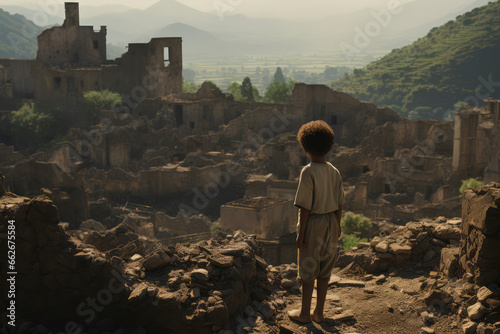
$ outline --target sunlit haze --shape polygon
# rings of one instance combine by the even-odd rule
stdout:
[[[313,18],[316,16],[322,16],[352,12],[366,8],[382,8],[387,7],[389,3],[404,4],[415,0],[358,0],[354,1],[336,0],[312,0],[307,2],[296,0],[234,0],[230,1],[216,0],[211,1],[201,0],[179,0],[178,2],[201,11],[210,12],[216,11],[221,8],[229,12],[243,14],[253,17],[274,18],[292,18],[297,19],[304,18]],[[145,0],[141,1],[133,0],[79,0],[80,6],[94,6],[117,5],[127,6],[133,8],[144,9],[158,2],[158,0]],[[40,6],[39,2],[8,0],[1,0],[0,5],[16,5],[29,7],[35,9]],[[471,1],[463,0],[457,0],[457,3],[466,3]],[[63,4],[64,0],[56,0],[53,2]],[[176,1],[174,0],[159,0],[162,1]]]

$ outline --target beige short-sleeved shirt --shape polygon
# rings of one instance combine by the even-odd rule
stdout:
[[[337,210],[344,205],[344,197],[343,182],[339,171],[329,162],[325,164],[311,162],[302,169],[300,176],[299,183],[295,198],[294,205],[311,211],[311,213],[320,214],[328,213]]]

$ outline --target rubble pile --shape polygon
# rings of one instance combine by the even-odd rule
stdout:
[[[151,252],[146,251],[141,241],[130,226],[123,224],[103,232],[89,232],[83,241],[65,232],[60,225],[57,209],[48,197],[42,196],[31,199],[8,193],[0,197],[0,233],[6,233],[9,220],[14,220],[16,228],[17,315],[22,331],[32,332],[43,327],[47,330],[64,331],[65,326],[80,328],[82,333],[106,332],[148,333],[207,333],[261,323],[271,318],[275,312],[276,304],[268,300],[270,293],[279,282],[278,276],[268,271],[256,238],[237,231],[230,235],[220,234],[209,240],[191,244],[177,244],[168,247],[158,243]],[[6,295],[7,289],[6,282],[1,282],[0,292]],[[6,270],[7,264],[5,256],[0,263],[2,270]],[[0,307],[6,311],[8,301],[2,299]],[[237,323],[242,315],[246,318],[244,323]],[[6,243],[2,243],[2,251],[6,252]]]
[[[353,261],[368,273],[382,272],[401,264],[406,261],[411,261],[415,266],[416,273],[423,273],[423,268],[430,268],[436,265],[440,258],[440,255],[447,252],[452,249],[457,249],[461,236],[460,226],[461,220],[458,218],[448,220],[442,216],[433,221],[425,220],[407,223],[405,226],[401,226],[390,234],[385,236],[378,236],[374,238],[368,243],[360,243],[349,251],[341,252],[338,262],[338,267],[345,267]],[[447,262],[448,266],[452,264]]]

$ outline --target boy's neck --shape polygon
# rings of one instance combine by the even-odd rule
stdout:
[[[314,156],[312,155],[309,157],[311,162],[315,163],[326,164],[326,161],[325,156]]]

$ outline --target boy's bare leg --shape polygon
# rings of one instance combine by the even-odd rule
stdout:
[[[311,307],[311,303],[312,295],[314,288],[314,281],[312,284],[302,283],[302,305],[301,310],[293,310],[288,312],[289,317],[293,320],[298,322],[305,323],[311,322],[312,320],[310,311]]]
[[[317,279],[317,301],[315,309],[313,313],[312,314],[312,318],[315,322],[320,323],[324,321],[324,306],[326,299],[327,291],[328,289],[329,279]]]

